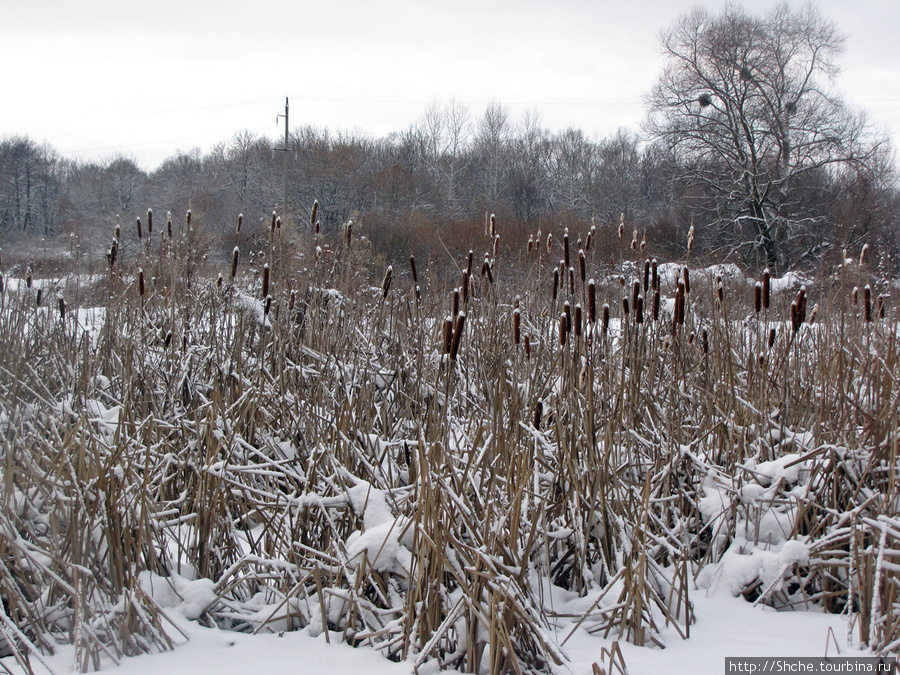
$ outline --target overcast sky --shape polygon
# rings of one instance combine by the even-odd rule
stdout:
[[[643,113],[642,98],[659,75],[658,33],[697,3],[718,11],[725,3],[684,0],[331,0],[0,0],[0,61],[3,65],[0,102],[0,137],[23,133],[38,141],[47,141],[68,158],[97,159],[124,152],[149,171],[178,150],[207,149],[244,128],[273,137],[280,133],[276,118],[289,96],[291,128],[308,124],[381,136],[416,122],[431,101],[453,97],[467,104],[474,120],[491,100],[506,105],[515,121],[528,109],[539,109],[546,128],[579,127],[591,136],[604,136],[623,126],[636,131]],[[895,0],[819,0],[819,7],[848,37],[839,88],[900,139],[900,3]],[[772,0],[755,0],[744,5],[760,12],[773,6]]]

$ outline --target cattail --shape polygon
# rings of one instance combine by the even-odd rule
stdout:
[[[273,300],[271,296],[266,296],[264,308],[264,315],[267,316],[270,312],[272,304],[272,300]]]
[[[282,221],[280,217],[279,217],[277,218],[276,219],[276,229],[280,229],[282,225]]]
[[[575,275],[573,267],[568,267],[568,275],[569,295],[575,295]]]
[[[472,250],[469,250],[467,257],[467,261],[466,272],[469,277],[471,274],[473,264],[474,254]]]
[[[455,329],[453,333],[453,337],[449,355],[451,361],[456,360],[464,328],[466,316],[463,312],[457,316]]]
[[[496,235],[496,221],[495,214],[492,213],[490,216],[490,228],[489,233],[491,238],[494,239]]]
[[[576,337],[581,337],[583,330],[583,309],[580,303],[575,305],[574,314],[574,330]]]
[[[233,282],[237,271],[239,259],[240,251],[238,246],[235,246],[233,250],[231,270],[231,278]]]
[[[275,210],[274,212],[273,210],[271,218],[270,231],[273,232],[275,231],[276,227],[277,214]]]
[[[862,246],[859,259],[859,265],[861,266],[865,264],[867,259],[868,247],[867,243]]]
[[[626,317],[629,315],[630,306],[629,305],[629,300],[627,296],[623,296],[622,300],[623,312]]]
[[[387,268],[383,278],[382,285],[383,300],[386,299],[389,292],[392,278],[392,267],[390,264]]]
[[[0,274],[0,293],[1,295],[4,291],[4,278],[2,274]]]
[[[451,315],[455,317],[459,314],[460,310],[460,290],[457,288],[453,290],[451,297]]]
[[[597,320],[596,303],[596,282],[592,278],[588,283],[588,319],[591,324],[595,324]]]
[[[565,228],[563,238],[564,262],[565,267],[568,268],[570,264],[569,235],[568,228]]]
[[[139,269],[138,279],[139,283],[139,294],[142,298],[145,294],[144,272],[143,269]]]
[[[773,347],[775,342],[777,333],[777,329],[773,327],[774,328],[770,328],[767,345],[770,350]]]
[[[238,217],[236,230],[236,234],[240,234],[242,225],[243,218],[243,214],[239,213]]]
[[[643,324],[644,320],[643,312],[644,300],[643,295],[638,295],[636,299],[635,306],[635,322],[638,324]]]
[[[586,277],[586,260],[585,253],[584,249],[579,249],[579,261],[580,277],[583,288],[585,283]]]
[[[636,250],[638,245],[638,233],[637,228],[633,228],[633,237],[631,243],[631,248],[632,250]]]
[[[315,225],[315,234],[318,235],[320,234],[320,221],[318,220],[316,220]]]
[[[148,239],[152,237],[153,226],[152,215],[152,209],[147,209],[147,225]]]
[[[690,276],[688,268],[684,266],[683,271],[683,276],[685,291],[685,293],[689,295],[691,291],[690,288]]]
[[[586,251],[590,251],[592,243],[593,235],[593,231],[589,231],[586,237],[584,249]]]
[[[555,267],[554,271],[552,289],[552,300],[555,302],[557,298],[557,295],[559,287],[559,269]]]
[[[631,302],[632,307],[636,307],[637,299],[640,294],[641,286],[639,281],[635,280],[632,285],[632,289]]]
[[[269,293],[269,286],[270,268],[267,262],[263,267],[262,292],[262,297],[264,298],[268,297]]]
[[[646,229],[642,235],[642,237],[639,248],[642,254],[645,253],[646,249],[647,242],[646,239]]]
[[[42,287],[37,289],[36,300],[36,305],[39,306],[41,305],[43,295],[43,291]]]
[[[116,263],[117,256],[118,250],[118,238],[113,238],[110,249],[108,250],[107,255],[108,260],[110,268],[114,267]]]
[[[223,284],[223,276],[221,272],[217,275],[216,286],[219,289],[221,289]]]
[[[691,224],[688,235],[688,251],[691,252],[694,246],[694,226],[695,225]]]
[[[443,331],[444,343],[444,354],[449,354],[452,346],[453,330],[453,318],[447,316],[444,321]]]
[[[535,406],[533,420],[533,425],[535,429],[540,430],[541,426],[541,422],[543,417],[543,406],[542,401],[538,400]]]
[[[192,213],[191,209],[188,209],[186,213],[186,225],[187,229],[189,229],[191,225]]]
[[[565,347],[567,342],[568,329],[568,320],[565,312],[561,312],[559,319],[559,342],[561,347]]]
[[[547,252],[552,255],[552,250],[553,240],[552,233],[548,233],[546,241]]]
[[[520,333],[521,329],[521,318],[519,309],[515,309],[513,313],[513,331],[514,343],[518,346],[520,343],[521,337]]]
[[[686,291],[683,281],[679,281],[678,286],[676,291],[675,306],[674,323],[680,326],[684,324],[685,320],[685,297]]]
[[[769,309],[770,305],[771,285],[771,277],[769,269],[765,269],[763,273],[762,286],[762,305],[764,309]]]
[[[691,331],[688,337],[688,344],[691,345],[694,343],[696,337],[695,332]]]
[[[806,318],[807,296],[805,286],[799,290],[796,301],[798,310],[798,317],[800,324],[804,323]]]
[[[569,302],[565,302],[563,308],[563,312],[562,314],[565,318],[565,324],[566,332],[568,333],[572,332],[573,325],[571,307]]]
[[[121,239],[121,228],[119,223],[117,221],[115,229],[115,233],[114,235],[116,239]]]
[[[314,200],[314,203],[312,207],[310,219],[310,225],[311,229],[314,228],[317,222],[317,214],[319,206],[317,200]]]
[[[659,317],[660,305],[660,292],[658,289],[654,291],[652,309],[652,317],[653,321],[657,321]]]
[[[624,234],[624,212],[620,213],[620,221],[618,227],[618,234],[619,238],[622,238]]]
[[[167,235],[169,239],[173,239],[172,218],[171,212],[167,212]]]
[[[468,270],[464,270],[462,276],[462,283],[461,287],[462,298],[463,304],[467,304],[469,291],[469,277],[470,275]]]
[[[657,259],[653,259],[651,263],[651,287],[658,290],[659,288],[658,263]]]
[[[872,322],[871,309],[871,287],[868,285],[866,285],[863,290],[864,298],[864,306],[865,322]]]
[[[717,284],[717,300],[719,307],[724,306],[724,287],[722,283],[721,278],[719,278]]]
[[[489,259],[486,254],[483,264],[482,271],[482,276],[486,275],[490,284],[493,284],[494,281],[492,271],[492,267]]]
[[[645,294],[649,290],[650,278],[650,272],[651,264],[649,259],[646,259],[644,264],[643,275],[643,290]]]
[[[851,297],[851,301],[853,306],[857,306],[858,304],[858,287],[854,287],[852,290]]]
[[[705,354],[707,354],[709,350],[708,335],[707,330],[703,329],[701,336],[703,352]]]
[[[809,324],[813,324],[815,321],[819,312],[819,306],[817,302],[814,306],[810,314],[808,321]]]
[[[799,310],[796,299],[791,304],[791,310],[790,308],[792,331],[793,333],[797,333],[800,327]]]
[[[136,220],[137,235],[139,240],[142,240],[142,226],[141,219],[138,217]]]
[[[756,282],[754,286],[754,309],[755,313],[759,314],[762,308],[762,300],[763,292],[762,283]]]
[[[500,235],[496,234],[493,240],[492,257],[496,260],[499,251]]]
[[[173,334],[172,331],[168,331],[164,340],[164,348],[167,348],[166,349],[170,346]]]
[[[529,334],[525,333],[523,338],[523,342],[526,359],[530,359],[531,351]]]
[[[414,256],[410,254],[410,264],[411,272],[414,284],[418,284],[418,277],[416,264]]]
[[[59,312],[60,314],[61,320],[65,321],[66,307],[66,302],[64,298],[60,297],[58,301]]]
[[[530,235],[527,244],[527,252],[530,256],[532,254],[534,241],[533,239],[533,235]]]
[[[352,231],[353,223],[350,219],[345,226],[345,241],[348,248],[351,246],[352,240]]]
[[[604,335],[607,334],[610,320],[610,310],[609,305],[605,303],[603,307],[602,314],[602,332]]]
[[[878,315],[880,319],[885,319],[885,296],[880,294],[878,297],[878,301],[877,305],[878,309]],[[0,292],[2,292],[2,289],[0,289]]]

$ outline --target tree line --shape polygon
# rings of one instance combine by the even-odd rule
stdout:
[[[900,250],[900,201],[890,143],[865,118],[826,86],[835,72],[843,38],[811,5],[795,12],[783,5],[760,18],[732,5],[717,16],[698,9],[684,16],[660,37],[668,63],[647,99],[647,121],[639,132],[623,129],[605,138],[591,138],[578,129],[549,132],[535,110],[515,120],[501,103],[491,103],[479,117],[456,100],[432,102],[414,125],[384,137],[309,127],[294,128],[286,154],[282,143],[244,130],[208,151],[179,152],[148,172],[124,154],[101,161],[64,160],[53,147],[22,136],[0,138],[0,235],[25,257],[77,246],[80,256],[100,260],[118,222],[128,237],[149,208],[181,218],[189,208],[212,258],[229,255],[238,214],[243,214],[245,238],[263,237],[273,209],[302,237],[317,226],[323,238],[336,233],[350,220],[388,258],[399,260],[413,252],[424,259],[441,257],[465,234],[480,231],[487,214],[494,214],[512,243],[565,227],[581,232],[595,224],[600,231],[616,232],[623,217],[629,234],[636,228],[659,256],[677,258],[686,253],[688,229],[695,227],[694,256],[733,261],[752,269],[812,269],[835,261],[841,248],[856,250],[866,242],[892,272]],[[317,223],[308,222],[313,201],[318,201]],[[284,166],[288,174],[287,205],[282,192]]]

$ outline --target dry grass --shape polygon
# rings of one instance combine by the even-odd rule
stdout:
[[[203,276],[188,221],[177,236],[144,233],[138,260],[111,264],[104,282],[106,311],[93,336],[77,323],[84,296],[74,277],[36,301],[36,289],[6,286],[0,301],[0,430],[2,438],[0,541],[0,641],[28,668],[59,643],[75,643],[79,670],[97,668],[101,659],[171,649],[174,627],[141,583],[144,574],[209,578],[216,594],[198,620],[232,630],[329,629],[351,644],[371,644],[386,656],[475,672],[548,672],[566,659],[550,628],[582,628],[607,638],[660,646],[663,625],[690,636],[693,583],[738,548],[777,553],[785,541],[799,542],[805,550],[774,579],[759,577],[740,589],[747,599],[779,607],[855,613],[860,641],[881,653],[900,647],[900,522],[897,518],[898,342],[896,317],[851,290],[874,282],[860,265],[807,291],[755,298],[754,286],[685,272],[674,287],[660,286],[656,270],[623,246],[623,260],[612,270],[595,250],[571,251],[567,233],[514,252],[487,236],[481,272],[468,256],[445,284],[422,269],[368,270],[366,243],[349,224],[339,239],[299,243],[274,224],[266,250],[251,263],[242,251],[216,283]],[[572,617],[556,610],[547,592],[550,584],[597,598],[589,612]],[[625,670],[616,642],[596,669]],[[799,305],[817,303],[800,324]]]

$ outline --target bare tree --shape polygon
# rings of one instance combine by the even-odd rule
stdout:
[[[827,245],[827,238],[810,239],[811,232],[820,235],[824,215],[798,202],[795,188],[828,172],[870,162],[880,149],[880,142],[873,137],[865,116],[853,110],[828,88],[838,70],[836,60],[843,47],[843,36],[810,4],[795,12],[783,3],[760,19],[731,4],[717,17],[700,8],[684,15],[660,37],[667,64],[657,84],[648,97],[649,115],[646,127],[653,138],[666,144],[675,153],[687,179],[711,198],[712,221],[737,237],[730,244],[740,248],[747,257],[760,251],[767,266],[777,269],[785,268]]]

